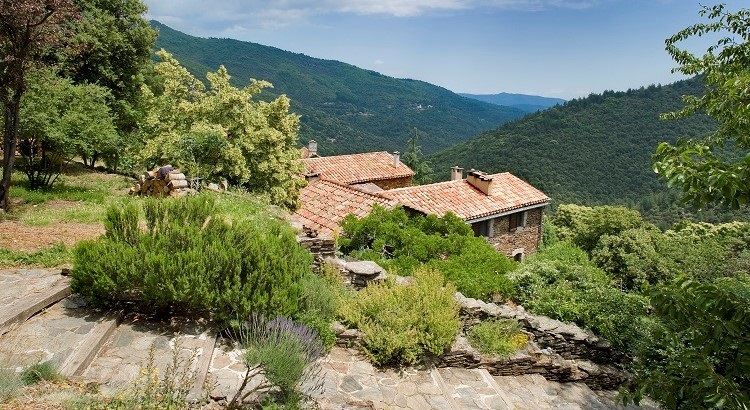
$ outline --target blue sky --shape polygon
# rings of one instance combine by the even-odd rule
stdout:
[[[458,92],[485,94],[507,92],[541,95],[568,99],[606,90],[619,90],[675,81],[681,77],[669,72],[674,65],[664,49],[664,40],[684,27],[700,21],[698,0],[324,0],[311,2],[307,0],[144,0],[150,9],[147,17],[194,36],[231,38],[263,44],[319,58],[338,60],[395,77],[423,80]],[[731,11],[750,5],[747,0],[724,1]],[[705,40],[686,45],[691,49],[704,51],[708,44]]]

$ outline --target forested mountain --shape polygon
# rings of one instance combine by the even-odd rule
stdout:
[[[566,100],[558,98],[543,97],[532,95],[507,93],[491,94],[477,94],[459,93],[459,95],[478,100],[498,105],[511,107],[520,109],[526,112],[533,112],[542,110],[560,104],[564,104]]]
[[[716,126],[708,117],[699,116],[673,121],[661,121],[658,114],[682,108],[681,96],[687,94],[702,94],[703,86],[699,80],[691,79],[664,86],[651,86],[625,92],[609,91],[569,102],[506,124],[463,143],[436,153],[428,157],[440,178],[447,178],[451,166],[458,165],[467,169],[474,168],[488,172],[509,171],[533,184],[552,197],[555,203],[604,204],[638,202],[648,196],[653,197],[666,193],[666,184],[653,172],[651,156],[660,141],[674,141],[679,137],[704,136]]]
[[[464,141],[479,133],[524,115],[523,111],[462,97],[446,89],[420,81],[394,78],[337,61],[319,59],[249,42],[226,39],[205,39],[190,36],[172,29],[154,20],[151,25],[160,31],[155,48],[163,48],[170,52],[196,77],[204,79],[206,71],[214,71],[223,64],[233,77],[233,82],[239,86],[247,84],[250,78],[270,81],[275,88],[263,92],[262,98],[270,98],[282,94],[289,96],[292,102],[292,111],[302,115],[299,138],[302,145],[310,139],[318,140],[321,153],[328,154],[390,150],[403,151],[415,127],[420,131],[422,150],[427,153]]]

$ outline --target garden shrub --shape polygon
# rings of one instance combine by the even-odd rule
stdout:
[[[281,401],[286,405],[295,406],[303,396],[322,388],[321,368],[315,364],[324,350],[315,332],[303,325],[294,322],[282,316],[269,320],[265,316],[253,314],[242,325],[237,334],[242,352],[242,359],[247,369],[242,385],[228,405],[228,409],[243,408],[242,403],[254,393],[269,392],[274,389],[278,389]],[[260,385],[256,385],[247,390],[248,384],[257,374],[263,374],[264,380]]]
[[[55,381],[63,379],[53,362],[49,361],[45,361],[43,362],[39,362],[28,366],[24,368],[20,375],[22,382],[26,385],[31,385],[43,381]]]
[[[528,336],[522,332],[520,324],[516,320],[500,319],[495,320],[485,321],[473,326],[468,333],[468,337],[471,345],[484,354],[496,355],[502,358],[506,358],[518,350],[524,347],[528,342]]]
[[[188,313],[210,314],[222,324],[257,311],[272,315],[292,315],[298,312],[302,278],[310,272],[311,256],[298,246],[293,229],[277,220],[268,218],[261,223],[245,220],[226,221],[216,210],[213,196],[202,195],[197,197],[178,199],[148,199],[143,203],[146,219],[146,231],[141,230],[137,225],[139,211],[135,203],[107,210],[106,235],[98,240],[81,242],[74,250],[74,266],[71,283],[73,290],[87,297],[96,305],[109,305],[121,302],[131,302],[142,308],[164,312],[171,308],[183,310]]]
[[[335,318],[338,308],[339,299],[337,294],[336,283],[331,283],[330,278],[323,277],[313,274],[309,274],[303,277],[301,289],[300,308],[299,313],[294,317],[300,322],[317,333],[325,349],[328,350],[335,344],[335,334],[329,325]]]
[[[425,265],[440,271],[466,296],[486,300],[496,295],[507,298],[513,295],[513,285],[504,275],[515,267],[515,263],[496,251],[484,238],[475,237],[469,225],[450,212],[441,218],[431,215],[417,215],[409,216],[403,208],[389,210],[376,206],[369,216],[359,219],[351,215],[342,220],[343,234],[338,241],[341,251],[359,260],[374,260],[392,274],[409,276],[417,269]]]
[[[340,311],[344,322],[362,331],[364,336],[363,351],[376,365],[397,364],[409,365],[417,363],[424,354],[440,354],[452,344],[460,328],[460,322],[458,317],[459,307],[454,299],[455,287],[445,281],[439,272],[422,267],[414,272],[414,282],[408,285],[396,285],[392,281],[370,285],[352,297],[342,303]]]
[[[531,312],[567,322],[572,322],[589,329],[608,340],[617,348],[625,350],[631,349],[639,334],[638,326],[639,318],[647,314],[648,299],[640,295],[624,293],[612,286],[612,279],[604,272],[591,263],[584,251],[566,242],[561,242],[544,249],[528,258],[519,268],[510,275],[517,285],[519,301]]]

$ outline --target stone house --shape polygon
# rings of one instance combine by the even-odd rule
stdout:
[[[323,157],[317,155],[317,143],[311,140],[307,147],[303,148],[301,153],[305,169],[305,175],[308,180],[318,178],[356,189],[372,192],[411,186],[414,172],[400,160],[399,152],[389,153],[385,151]]]
[[[300,191],[300,209],[295,212],[295,216],[309,229],[323,235],[331,235],[339,231],[339,224],[348,213],[360,217],[367,216],[375,204],[391,209],[397,205],[395,201],[378,195],[378,193],[388,189],[406,187],[411,185],[414,172],[400,161],[399,153],[378,152],[322,157],[317,154],[317,145],[315,141],[310,141],[309,145],[300,151],[305,168],[305,175],[308,185]]]
[[[471,225],[476,236],[484,236],[499,252],[518,260],[535,251],[541,242],[543,210],[551,200],[545,194],[519,178],[507,172],[488,175],[479,171],[470,170],[464,180],[462,168],[453,167],[451,181],[395,189],[381,192],[378,195],[395,201],[406,208],[416,212],[441,216],[448,212],[452,212]]]

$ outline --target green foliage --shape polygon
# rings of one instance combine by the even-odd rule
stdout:
[[[458,316],[459,307],[454,299],[455,288],[450,284],[445,284],[441,273],[428,269],[418,269],[414,274],[414,282],[408,285],[400,286],[390,282],[370,285],[351,298],[343,302],[340,310],[343,321],[359,329],[364,333],[364,352],[376,365],[397,364],[416,364],[424,354],[440,354],[451,345],[459,331],[460,323]]]
[[[24,170],[28,177],[31,189],[51,186],[55,181],[62,170],[62,161],[78,156],[86,157],[95,152],[112,152],[118,149],[117,135],[108,104],[112,97],[106,88],[93,84],[74,85],[71,80],[59,77],[51,70],[39,70],[30,75],[27,90],[21,106],[21,117],[19,135],[20,140],[19,147],[23,160]]]
[[[303,277],[301,288],[300,309],[300,313],[295,317],[298,321],[317,333],[320,340],[326,350],[330,350],[335,343],[335,334],[329,326],[334,319],[338,310],[339,302],[339,290],[341,285],[332,281],[328,278],[319,276],[314,274],[309,274]]]
[[[418,145],[419,139],[419,133],[416,127],[414,130],[412,137],[407,140],[407,148],[402,157],[402,162],[414,171],[413,183],[417,185],[427,184],[433,182],[434,173],[428,162],[424,160],[420,145]]]
[[[433,260],[428,265],[441,272],[445,278],[454,284],[461,293],[470,298],[504,300],[514,295],[515,291],[514,285],[506,274],[516,268],[516,264],[491,246],[482,238],[468,238],[461,247],[461,252],[443,260]]]
[[[457,286],[459,291],[472,298],[487,299],[495,295],[506,297],[512,296],[512,286],[504,274],[514,268],[514,263],[494,250],[484,238],[474,237],[470,226],[454,215],[449,213],[442,218],[431,215],[426,216],[418,215],[409,216],[402,207],[390,211],[376,205],[369,216],[359,219],[351,215],[346,217],[341,224],[343,233],[338,242],[341,250],[359,259],[367,259],[375,261],[392,273],[403,275],[409,275],[420,266],[427,265],[440,271]]]
[[[522,111],[463,98],[445,89],[420,81],[397,79],[335,61],[318,59],[252,43],[226,39],[202,39],[183,34],[157,22],[151,22],[160,31],[156,46],[171,51],[196,77],[223,65],[236,76],[233,85],[238,86],[248,85],[250,78],[263,78],[274,84],[274,90],[264,90],[262,97],[268,99],[284,94],[291,98],[293,111],[302,115],[303,119],[300,129],[300,141],[313,139],[319,142],[319,151],[325,155],[387,150],[402,151],[413,128],[417,127],[424,136],[422,149],[429,153],[467,139],[479,132],[523,115]]]
[[[47,248],[32,252],[16,251],[9,250],[5,248],[0,247],[0,267],[38,267],[49,268],[61,266],[72,262],[72,255],[70,250],[60,243]]]
[[[670,265],[672,261],[663,254],[666,247],[664,235],[659,230],[640,228],[626,230],[614,235],[606,234],[601,237],[597,246],[591,253],[592,261],[599,267],[612,275],[615,282],[621,289],[629,291],[637,290],[641,291],[652,285],[669,281],[674,277],[675,271]]]
[[[298,177],[302,172],[302,166],[296,146],[299,116],[289,113],[290,101],[283,95],[270,102],[253,101],[264,88],[271,87],[270,82],[254,81],[245,88],[231,86],[228,71],[222,66],[215,72],[207,73],[208,89],[194,77],[170,54],[163,50],[156,54],[163,60],[155,66],[156,75],[163,80],[158,86],[144,91],[149,110],[142,124],[142,131],[147,140],[141,155],[149,168],[157,164],[171,163],[186,170],[189,174],[210,179],[226,178],[234,185],[241,185],[251,191],[268,195],[272,202],[290,209],[296,208],[299,190],[305,181]]]
[[[520,324],[514,320],[492,320],[479,323],[471,328],[468,333],[469,340],[472,345],[478,349],[481,353],[495,355],[505,358],[522,348],[528,343],[528,338],[526,334],[522,333]]]
[[[146,218],[146,232],[139,231],[135,225],[135,205],[116,206],[108,212],[106,236],[97,240],[81,242],[74,250],[73,289],[91,299],[96,305],[108,305],[131,300],[141,307],[164,312],[169,308],[184,309],[190,312],[211,314],[217,320],[224,323],[253,312],[291,315],[298,312],[301,279],[310,271],[310,255],[298,246],[292,228],[275,219],[235,220],[230,224],[215,211],[215,203],[210,195],[174,200],[149,199],[143,202]]]
[[[320,368],[315,364],[323,353],[323,348],[314,332],[302,325],[297,324],[281,316],[269,321],[263,316],[251,315],[238,331],[239,342],[243,350],[242,359],[248,369],[246,373],[241,387],[227,406],[228,409],[242,408],[242,404],[252,393],[267,392],[272,388],[279,388],[282,403],[295,407],[303,396],[321,387],[320,380]],[[249,381],[257,374],[261,374],[265,377],[262,383],[248,391],[244,391]],[[302,386],[308,384],[307,388]]]
[[[700,136],[715,130],[715,123],[706,117],[698,116],[668,123],[659,120],[658,113],[678,109],[681,105],[681,95],[701,93],[702,87],[699,79],[691,79],[664,86],[653,85],[623,92],[607,91],[571,101],[508,123],[427,157],[438,174],[438,179],[447,179],[450,167],[458,165],[466,169],[474,168],[490,173],[508,171],[530,183],[544,192],[558,203],[576,203],[584,205],[619,204],[640,199],[653,193],[666,191],[666,187],[652,171],[652,147],[662,141],[674,141],[680,136]]]
[[[651,302],[659,325],[650,327],[653,344],[647,345],[639,351],[635,383],[625,395],[626,399],[638,401],[645,395],[657,399],[666,409],[691,408],[713,408],[746,409],[750,400],[750,302],[750,277],[745,276],[736,279],[724,278],[711,283],[702,283],[683,279],[653,292]]]
[[[0,367],[0,404],[2,404],[10,401],[14,398],[18,396],[20,389],[23,387],[23,383],[14,368],[6,367]]]
[[[635,294],[627,294],[612,286],[612,279],[604,272],[591,263],[584,251],[566,242],[560,242],[543,249],[525,260],[518,269],[509,275],[518,286],[518,298],[522,305],[534,313],[544,315],[567,322],[574,322],[593,331],[608,340],[618,349],[629,350],[640,336],[639,325],[639,318],[646,314],[648,304],[646,298]]]
[[[747,33],[750,28],[750,10],[742,9],[735,12],[726,11],[724,4],[713,6],[703,6],[699,13],[709,21],[695,24],[682,30],[666,40],[666,50],[679,66],[673,70],[691,76],[699,76],[705,85],[704,92],[683,96],[685,106],[680,110],[662,115],[666,119],[675,119],[688,117],[698,113],[704,113],[716,121],[719,127],[707,137],[681,139],[674,145],[663,141],[656,150],[654,168],[669,184],[682,190],[685,198],[700,206],[709,203],[721,202],[734,208],[747,204],[750,199],[750,128],[747,90],[750,86],[750,70],[748,66],[750,43]],[[719,40],[708,48],[703,56],[699,56],[679,47],[681,42],[709,34],[718,34]]]
[[[26,385],[31,385],[43,381],[56,381],[62,378],[55,365],[50,361],[36,363],[24,368],[20,375],[22,382]]]
[[[571,204],[559,205],[555,215],[550,222],[555,225],[557,236],[563,240],[568,240],[588,252],[593,251],[597,246],[601,238],[605,235],[617,235],[626,230],[640,228],[652,228],[642,218],[638,212],[624,207],[616,206],[606,206],[588,207]]]

